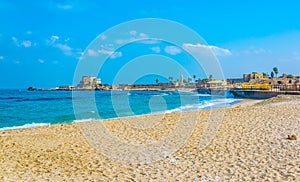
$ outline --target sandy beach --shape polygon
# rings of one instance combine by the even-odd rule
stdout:
[[[293,134],[300,135],[300,96],[278,96],[264,101],[256,102],[247,101],[233,107],[225,109],[224,115],[211,142],[205,148],[199,149],[199,142],[205,133],[205,129],[211,116],[212,111],[195,111],[187,112],[183,118],[181,113],[171,113],[163,115],[150,115],[128,118],[92,122],[68,124],[60,124],[27,129],[0,131],[0,181],[300,181],[300,140],[288,140],[286,135]],[[116,136],[118,140],[134,146],[140,145],[148,147],[157,142],[162,141],[172,134],[176,128],[176,124],[181,121],[179,118],[187,122],[194,122],[195,126],[187,139],[178,150],[171,153],[164,153],[158,158],[144,162],[128,161],[132,155],[123,157],[127,151],[118,151],[118,147],[114,146],[109,140],[99,139],[103,143],[96,143],[99,141],[91,141],[91,137],[98,136],[102,131],[99,123],[109,131],[109,136]],[[183,138],[180,134],[187,131],[183,129],[178,131],[180,135],[174,135],[173,140]],[[96,147],[104,144],[109,147],[106,152]],[[119,158],[113,158],[119,154]]]

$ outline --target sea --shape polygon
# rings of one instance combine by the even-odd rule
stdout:
[[[168,113],[195,110],[206,110],[221,107],[227,107],[241,101],[228,93],[224,95],[212,95],[203,93],[172,91],[29,91],[21,89],[11,90],[2,89],[0,92],[0,130],[7,130],[33,127],[61,123],[65,123],[82,122],[101,119],[100,120],[156,113]]]

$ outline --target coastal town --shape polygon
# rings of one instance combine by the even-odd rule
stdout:
[[[0,36],[0,182],[65,182],[210,182],[300,182],[300,13],[300,0],[271,1],[205,0],[178,1],[174,0],[146,1],[135,0],[125,1],[115,0],[0,0],[1,27]]]
[[[254,72],[245,74],[240,78],[230,78],[223,80],[213,79],[213,75],[209,75],[209,78],[200,79],[196,79],[196,75],[193,75],[193,79],[189,78],[185,79],[182,74],[177,81],[173,81],[173,77],[169,76],[169,82],[160,82],[156,78],[156,84],[127,84],[111,85],[102,83],[100,78],[93,76],[82,76],[82,80],[75,86],[58,86],[60,87],[45,89],[47,88],[39,88],[29,87],[28,90],[31,91],[38,90],[45,91],[57,91],[61,90],[65,91],[82,90],[168,90],[189,91],[209,93],[213,90],[230,90],[235,96],[246,97],[245,91],[249,91],[257,93],[271,95],[268,97],[275,96],[281,94],[288,94],[299,95],[300,87],[300,76],[296,76],[289,74],[284,73],[280,76],[278,76],[278,68],[274,67],[270,75],[266,73],[262,73]],[[258,99],[261,96],[257,96]],[[261,97],[265,97],[264,95]]]

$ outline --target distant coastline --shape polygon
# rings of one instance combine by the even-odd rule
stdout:
[[[31,86],[26,90],[33,91],[80,91],[103,90],[126,90],[155,91],[165,90],[166,91],[182,91],[204,93],[215,94],[219,94],[225,91],[230,91],[235,97],[250,98],[255,99],[268,98],[283,94],[288,95],[300,95],[300,76],[296,76],[284,74],[282,76],[274,78],[274,74],[270,77],[265,73],[260,73],[254,72],[250,74],[244,74],[242,78],[229,78],[225,80],[219,80],[213,79],[211,74],[209,80],[208,78],[195,80],[196,76],[194,76],[194,83],[190,77],[187,82],[180,74],[180,80],[176,81],[173,81],[173,77],[169,77],[169,82],[162,83],[156,78],[156,84],[125,84],[113,85],[105,84],[101,83],[101,79],[91,76],[83,76],[81,82],[76,86],[61,86],[53,88],[36,88]]]

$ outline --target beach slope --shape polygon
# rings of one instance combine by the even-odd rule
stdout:
[[[267,181],[300,181],[300,140],[288,140],[287,135],[292,134],[300,135],[300,96],[279,96],[252,105],[250,104],[244,107],[239,106],[226,108],[225,114],[217,132],[213,139],[206,148],[199,150],[199,143],[211,111],[192,111],[190,121],[195,114],[199,116],[195,128],[188,139],[182,147],[176,151],[155,162],[143,164],[125,162],[113,160],[99,152],[85,137],[82,132],[82,127],[93,124],[89,123],[59,124],[28,129],[5,131],[0,131],[0,181],[43,181],[47,180],[54,181],[70,180],[81,181],[85,180],[96,181],[191,181]],[[181,113],[170,113],[165,115],[150,115],[128,118],[100,121],[113,135],[124,141],[139,144],[158,141],[171,134]],[[147,126],[153,123],[152,127],[136,128],[129,125],[136,123]]]

